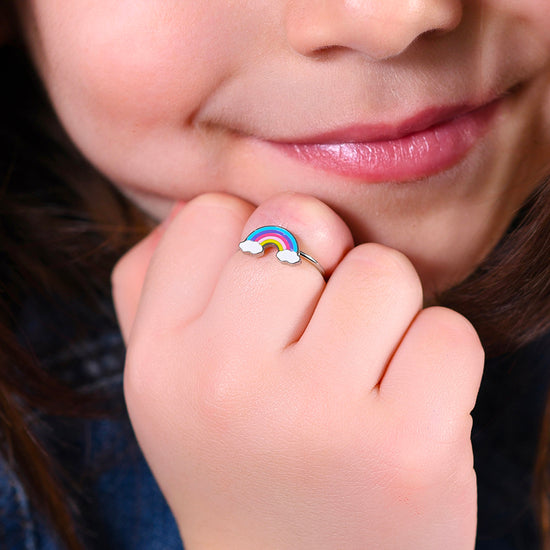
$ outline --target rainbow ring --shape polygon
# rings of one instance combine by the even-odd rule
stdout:
[[[321,274],[325,279],[325,271],[321,265],[314,258],[300,250],[296,239],[291,232],[281,227],[272,225],[261,227],[250,233],[246,239],[238,245],[242,252],[256,256],[261,256],[266,248],[273,247],[277,249],[276,257],[280,261],[287,264],[294,265],[300,264],[302,258],[311,263]]]

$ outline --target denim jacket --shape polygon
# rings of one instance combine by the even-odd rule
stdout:
[[[539,428],[550,376],[550,338],[546,338],[513,355],[490,361],[486,367],[474,415],[473,443],[479,495],[479,517],[477,550],[533,550],[539,547],[530,497],[533,465]],[[182,545],[174,519],[137,445],[127,416],[121,406],[121,413],[102,420],[79,419],[73,420],[46,419],[46,426],[56,452],[81,487],[78,500],[80,533],[88,549],[145,550],[182,550]],[[70,347],[57,345],[41,320],[48,319],[47,327],[64,326],[66,316],[57,324],[51,312],[45,313],[41,305],[33,304],[23,312],[23,324],[34,337],[34,344],[47,368],[58,369],[73,379],[67,380],[84,391],[100,388],[111,396],[113,403],[123,404],[121,372],[124,359],[124,347],[111,310],[103,318],[92,323],[95,328]],[[18,478],[4,461],[0,461],[0,550],[61,550],[61,545],[41,516],[32,506]]]
[[[83,392],[100,389],[114,403],[113,414],[101,419],[42,419],[51,451],[58,457],[78,487],[74,505],[80,509],[76,519],[80,535],[88,549],[115,550],[182,550],[182,544],[175,521],[140,451],[125,412],[122,389],[122,368],[124,360],[124,346],[111,312],[102,319],[94,319],[93,328],[84,338],[69,346],[59,346],[52,334],[58,326],[65,332],[72,329],[64,317],[58,325],[55,313],[43,311],[42,304],[32,303],[22,313],[26,336],[32,338],[34,348],[42,359],[45,368],[62,368],[68,382]],[[6,462],[0,459],[0,550],[61,550],[63,547],[50,527],[33,507],[20,481]]]

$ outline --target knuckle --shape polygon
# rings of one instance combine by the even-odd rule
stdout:
[[[217,192],[211,192],[209,193],[205,193],[198,195],[188,202],[186,207],[191,206],[202,206],[225,207],[238,207],[249,204],[243,200],[233,195]]]
[[[462,315],[453,310],[443,307],[437,306],[433,306],[422,311],[415,322],[424,323],[431,331],[435,331],[438,338],[433,340],[443,349],[452,349],[459,350],[464,364],[470,364],[475,368],[483,364],[485,355],[478,335],[472,324]]]
[[[414,267],[409,259],[403,254],[397,250],[377,243],[367,243],[356,246],[350,253],[355,261],[361,261],[365,263],[365,267],[380,270],[399,278],[413,279],[415,282],[419,282],[419,278]]]
[[[236,216],[241,224],[244,224],[244,220],[249,216],[253,208],[251,204],[235,196],[227,194],[214,192],[199,195],[188,202],[185,208],[188,213],[195,212],[199,213],[205,209],[217,210],[225,213],[231,216]]]
[[[271,197],[260,205],[257,210],[259,215],[263,215],[265,211],[270,216],[284,220],[292,224],[308,225],[312,221],[321,221],[327,216],[337,216],[327,205],[318,199],[312,196],[293,192],[282,192]]]
[[[416,317],[405,338],[405,345],[409,338],[409,352],[413,354],[421,367],[424,375],[417,388],[424,401],[432,407],[437,406],[441,420],[447,422],[458,414],[460,415],[473,409],[476,401],[484,365],[484,352],[478,337],[472,326],[464,317],[452,310],[436,306],[421,311]]]
[[[353,283],[359,289],[376,287],[377,291],[399,298],[407,296],[420,304],[422,303],[422,286],[418,275],[414,267],[408,258],[398,251],[377,243],[370,243],[357,246],[349,252],[343,262],[348,269],[348,277],[353,277]]]
[[[350,230],[343,220],[328,206],[317,198],[289,192],[275,195],[259,205],[248,221],[245,227],[246,232],[264,225],[278,225],[290,229],[299,241],[301,249],[314,256],[330,274],[344,255],[353,245],[353,240]]]

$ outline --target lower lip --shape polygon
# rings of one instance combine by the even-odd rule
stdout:
[[[306,144],[273,143],[286,154],[312,167],[344,176],[356,178],[368,183],[412,181],[434,175],[452,167],[462,160],[476,143],[486,134],[495,115],[500,101],[495,101],[448,121],[419,132],[396,139],[383,141],[365,142]]]

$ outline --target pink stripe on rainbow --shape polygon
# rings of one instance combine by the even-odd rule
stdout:
[[[264,248],[268,246],[275,246],[279,251],[286,250],[295,251],[298,255],[299,251],[297,242],[294,236],[286,229],[276,226],[265,226],[259,228],[251,233],[246,240],[256,242]]]

